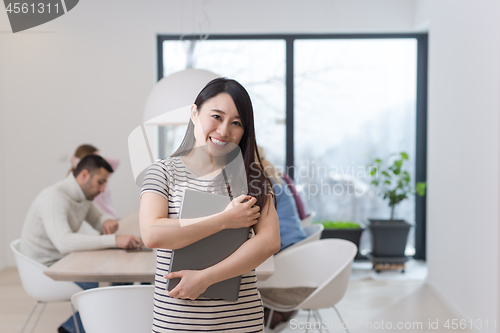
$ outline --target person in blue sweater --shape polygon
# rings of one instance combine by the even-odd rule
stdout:
[[[283,179],[282,173],[270,162],[266,159],[264,151],[262,147],[258,147],[261,160],[262,166],[266,174],[270,179],[273,185],[276,196],[276,208],[279,220],[279,224],[281,241],[281,246],[280,251],[306,238],[307,236],[304,230],[301,226],[301,220],[299,216],[295,200],[292,193],[287,184]]]
[[[264,149],[258,146],[259,153],[261,160],[262,168],[271,181],[276,195],[276,209],[278,216],[281,241],[280,251],[306,238],[307,235],[301,225],[301,220],[299,216],[295,200],[292,193],[283,179],[282,174],[273,164],[266,159]],[[277,324],[289,321],[296,313],[296,311],[284,312],[274,311],[271,321],[271,329],[275,328]],[[265,308],[265,315],[266,325],[269,314],[269,309]]]

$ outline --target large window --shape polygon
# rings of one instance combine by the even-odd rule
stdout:
[[[201,68],[237,80],[247,88],[254,104],[257,143],[265,148],[268,159],[291,174],[296,182],[308,209],[316,213],[315,220],[351,220],[365,224],[368,218],[388,218],[390,213],[387,204],[370,188],[366,170],[367,164],[375,157],[385,157],[401,151],[408,153],[411,159],[409,171],[414,180],[425,181],[425,95],[426,49],[426,35],[308,35],[300,36],[280,35],[266,36],[211,36],[206,40],[199,40],[194,36],[158,36],[159,78],[187,68]],[[407,253],[412,255],[417,247],[417,258],[425,260],[425,202],[409,199],[398,207],[397,216],[415,225],[410,235]],[[167,156],[177,147],[184,134],[184,128],[164,128],[161,136],[168,143],[160,146],[160,155]],[[369,248],[369,240],[366,233],[361,245],[361,250]]]
[[[413,159],[409,169],[411,175],[415,175],[416,83],[416,39],[382,39],[324,40],[296,40],[294,44],[294,94],[295,98],[294,119],[295,178],[310,210],[317,213],[316,219],[338,220],[364,222],[369,218],[389,219],[390,213],[387,204],[369,188],[370,178],[366,167],[375,157],[384,159],[392,153],[404,151]],[[396,213],[398,217],[414,224],[415,210],[414,200],[407,200],[400,204]],[[369,247],[369,238],[365,232],[361,252]],[[408,251],[413,256],[414,237],[410,236]]]
[[[192,41],[170,40],[163,42],[163,76],[167,76],[175,72],[188,68],[205,69],[220,75],[237,80],[248,90],[252,100],[255,116],[255,123],[256,135],[260,144],[264,147],[270,159],[278,165],[285,166],[285,140],[285,42],[281,40],[218,40]],[[174,147],[169,146],[162,155],[169,156],[173,148],[178,146],[184,134],[184,129],[172,128],[167,133],[176,133]]]

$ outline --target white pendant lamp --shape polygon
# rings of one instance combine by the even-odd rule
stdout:
[[[143,118],[144,123],[151,121],[154,118],[161,115],[163,121],[167,121],[170,124],[177,124],[179,120],[177,115],[179,109],[187,110],[189,118],[189,108],[194,102],[197,95],[205,86],[208,82],[220,76],[209,71],[198,69],[187,69],[162,78],[154,87],[147,98]],[[189,119],[185,119],[185,124]],[[171,116],[168,113],[173,112]]]
[[[190,108],[198,94],[205,86],[208,82],[220,76],[209,71],[197,69],[186,69],[163,78],[156,84],[147,99],[143,116],[143,124],[139,126],[131,132],[128,138],[129,152],[134,180],[139,187],[148,168],[154,161],[150,140],[156,140],[156,137],[148,138],[146,128],[150,125],[164,126],[165,125],[177,125],[188,124],[190,117]]]

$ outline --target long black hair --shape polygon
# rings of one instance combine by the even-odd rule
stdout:
[[[241,151],[245,171],[248,190],[248,195],[256,197],[258,206],[262,209],[268,201],[268,195],[274,195],[273,188],[269,179],[261,167],[261,160],[257,148],[255,134],[253,109],[250,97],[245,89],[241,84],[234,80],[226,78],[216,78],[209,82],[201,91],[198,95],[194,103],[200,113],[202,105],[208,100],[222,93],[226,93],[231,96],[234,103],[239,114],[244,131],[243,135],[238,145],[239,149],[235,149],[236,153],[229,153],[227,157],[226,166]],[[187,155],[193,148],[196,140],[194,134],[194,124],[190,119],[184,138],[179,147],[170,157]]]

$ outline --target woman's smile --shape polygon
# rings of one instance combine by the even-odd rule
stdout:
[[[228,143],[228,141],[220,140],[222,139],[217,139],[213,137],[210,137],[210,140],[217,148],[226,146]]]

